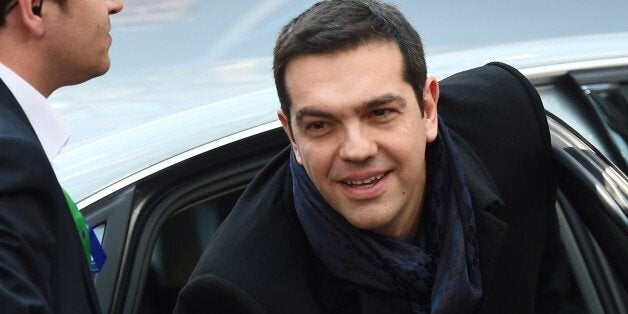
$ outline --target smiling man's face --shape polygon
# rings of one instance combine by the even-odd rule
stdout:
[[[309,55],[298,57],[289,62],[285,75],[287,89],[291,102],[291,119],[280,110],[279,118],[291,139],[296,158],[328,203],[355,227],[372,231],[389,237],[406,238],[416,227],[423,197],[426,176],[425,155],[426,143],[434,141],[437,131],[436,105],[438,97],[438,83],[431,77],[425,84],[423,100],[424,111],[422,115],[413,87],[403,79],[403,58],[397,44],[387,41],[377,41],[349,50],[331,54]]]

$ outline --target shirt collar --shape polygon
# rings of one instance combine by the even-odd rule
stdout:
[[[9,68],[0,63],[0,78],[10,90],[18,102],[24,112],[35,132],[48,158],[51,162],[58,154],[69,138],[70,132],[70,128],[60,115],[48,102],[46,98],[27,82]]]

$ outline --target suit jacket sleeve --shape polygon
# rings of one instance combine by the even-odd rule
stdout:
[[[53,303],[50,282],[55,279],[52,273],[51,256],[55,249],[55,240],[56,211],[51,208],[53,190],[44,182],[57,182],[48,167],[49,163],[36,144],[22,138],[12,137],[0,137],[0,307],[4,313],[53,313]]]
[[[266,313],[266,311],[258,304],[256,300],[245,291],[232,282],[217,275],[211,273],[196,277],[186,284],[180,293],[174,313],[180,314],[199,313],[231,313],[235,314],[242,313]]]

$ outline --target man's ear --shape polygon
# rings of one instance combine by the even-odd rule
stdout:
[[[42,0],[18,0],[17,7],[17,14],[19,14],[20,20],[28,32],[34,36],[39,37],[43,36],[45,27],[44,26],[44,22],[41,11],[42,7]]]
[[[433,77],[428,77],[425,84],[423,91],[423,118],[425,123],[426,137],[427,142],[431,142],[435,140],[438,132],[438,119],[437,108],[439,96],[439,88],[438,81]]]
[[[292,148],[296,158],[297,162],[302,165],[302,161],[298,147],[297,143],[294,139],[292,131],[289,120],[287,116],[283,111],[284,110],[279,109],[277,112],[278,119],[279,119],[285,132],[289,139],[291,143]]]

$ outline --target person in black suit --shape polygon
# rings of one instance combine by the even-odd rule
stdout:
[[[274,50],[274,72],[281,108],[277,114],[291,144],[257,175],[217,232],[178,297],[175,313],[530,313],[554,312],[564,307],[569,275],[557,230],[557,219],[553,209],[555,188],[548,128],[539,96],[529,82],[513,68],[499,62],[457,74],[440,83],[427,75],[420,37],[396,7],[372,0],[330,0],[317,3],[282,28]]]
[[[109,16],[122,10],[122,0],[4,0],[0,0],[0,120],[0,313],[99,313],[100,309],[94,289],[89,266],[96,245],[87,233],[84,219],[76,208],[70,210],[71,201],[67,200],[51,166],[51,161],[68,139],[69,129],[45,100],[57,88],[82,82],[106,72],[109,67],[108,49],[111,43]]]

